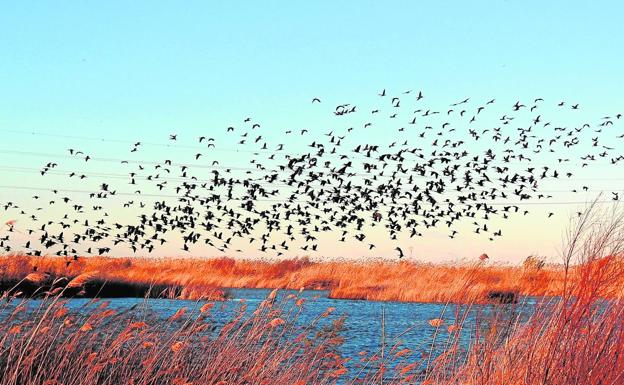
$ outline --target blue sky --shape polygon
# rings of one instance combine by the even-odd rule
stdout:
[[[208,122],[213,113],[234,114],[263,110],[278,111],[309,101],[311,95],[327,95],[340,99],[385,88],[422,88],[434,95],[507,95],[515,97],[538,95],[588,99],[614,99],[623,83],[621,48],[623,35],[620,16],[623,9],[619,2],[538,2],[355,2],[310,4],[302,2],[120,2],[22,2],[3,5],[0,15],[2,59],[0,63],[2,119],[15,125],[29,115],[33,123],[58,125],[84,122],[105,124],[126,122],[140,130],[168,118],[182,125]]]
[[[598,116],[622,109],[624,74],[621,70],[624,40],[621,18],[624,6],[620,2],[564,1],[521,1],[333,2],[154,2],[150,1],[64,2],[6,2],[0,8],[0,129],[135,140],[165,141],[169,133],[192,136],[207,134],[223,138],[223,128],[251,115],[276,132],[290,126],[325,127],[327,123],[308,105],[315,95],[332,105],[353,100],[372,103],[379,89],[423,90],[429,98],[446,104],[467,97],[484,100],[495,97],[511,102],[539,96],[553,101],[563,98],[580,102],[587,113]],[[5,164],[39,168],[43,159],[1,152],[10,149],[62,153],[68,145],[85,146],[103,156],[113,156],[120,151],[119,147],[3,132],[0,147],[0,159]],[[482,247],[476,240],[466,240],[466,247],[441,241],[421,245],[425,254],[437,251],[447,257],[474,253]],[[38,184],[36,175],[19,174],[0,170],[4,184]],[[537,250],[518,250],[521,238],[512,238],[501,250],[513,257]],[[555,231],[534,246],[540,252],[551,253],[548,243]],[[0,202],[23,193],[0,191]],[[225,154],[222,161],[236,164],[237,154]],[[384,132],[371,132],[370,140],[382,138]]]

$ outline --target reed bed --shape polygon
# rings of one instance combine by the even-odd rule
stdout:
[[[476,268],[474,263],[451,265],[431,264],[412,262],[313,262],[306,258],[277,261],[237,260],[227,257],[211,259],[180,259],[81,257],[76,261],[57,257],[32,257],[21,255],[0,255],[0,290],[8,290],[36,270],[38,275],[48,274],[40,280],[52,281],[62,277],[71,280],[88,273],[98,291],[105,282],[111,290],[106,291],[107,296],[143,296],[147,293],[162,293],[167,288],[172,288],[168,296],[189,299],[211,298],[215,299],[225,295],[223,288],[314,289],[328,290],[330,298],[388,301],[444,303],[448,301],[465,303],[486,302],[492,293],[509,293],[532,296],[554,296],[563,294],[565,273],[563,266],[543,265],[539,260],[530,258],[521,266],[499,266],[483,261]]]
[[[452,313],[431,318],[426,326],[431,337],[424,346],[413,350],[404,347],[401,335],[391,341],[385,338],[383,314],[380,324],[380,346],[376,352],[362,352],[356,357],[342,357],[339,353],[343,340],[359,336],[345,334],[343,318],[330,318],[335,309],[329,308],[304,326],[296,324],[306,303],[294,294],[278,298],[276,290],[255,310],[247,310],[245,303],[227,323],[219,325],[212,320],[213,312],[220,311],[214,302],[198,301],[194,308],[180,310],[165,321],[156,321],[145,312],[133,311],[119,313],[107,308],[106,302],[92,302],[89,307],[76,312],[69,311],[59,293],[47,295],[40,301],[8,297],[0,312],[0,385],[43,384],[83,385],[100,384],[195,384],[218,385],[268,384],[299,385],[350,384],[495,385],[618,385],[624,383],[624,307],[622,279],[624,272],[624,210],[602,211],[593,206],[571,226],[563,254],[558,297],[541,297],[528,314],[508,312],[511,305],[451,304],[449,295],[445,312]],[[453,290],[469,292],[491,268],[481,261],[465,267],[463,279]],[[467,322],[468,314],[477,308],[487,310],[479,314],[476,323]]]
[[[219,311],[214,302],[198,302],[193,309],[182,308],[167,320],[161,320],[149,315],[149,307],[120,313],[108,308],[108,303],[95,300],[82,309],[71,311],[59,297],[48,297],[42,301],[22,300],[17,305],[13,302],[3,305],[0,329],[0,384],[92,385],[97,384],[174,384],[178,385],[201,384],[334,384],[345,372],[342,359],[334,352],[340,341],[338,333],[342,323],[339,318],[329,323],[326,311],[304,326],[297,326],[297,320],[302,310],[302,302],[292,296],[276,302],[274,293],[251,313],[244,302],[232,318],[224,324],[218,325],[211,317],[212,312]]]
[[[483,333],[477,328],[471,345],[466,355],[459,355],[460,346],[453,341],[428,369],[426,384],[482,384],[492,385],[523,384],[566,385],[571,384],[604,385],[624,384],[624,308],[622,278],[624,274],[624,210],[616,204],[612,209],[600,209],[594,204],[588,207],[584,214],[574,220],[565,238],[565,247],[563,251],[563,262],[565,274],[564,290],[558,298],[543,298],[527,320],[509,320],[506,327],[497,319],[489,319],[489,327]]]
[[[605,300],[603,295],[611,290],[612,282],[622,274],[620,259],[609,255],[592,258],[569,275],[578,275],[567,288],[566,295],[558,298],[543,298],[525,319],[508,312],[510,305],[486,305],[489,312],[481,314],[475,325],[466,321],[469,313],[480,305],[447,305],[446,310],[455,317],[431,318],[426,326],[431,337],[426,344],[417,349],[405,349],[406,342],[399,336],[392,340],[384,339],[384,318],[379,329],[381,343],[377,351],[361,352],[355,357],[340,356],[340,347],[346,338],[359,338],[344,331],[343,325],[348,319],[332,317],[335,309],[329,308],[305,325],[297,322],[307,304],[296,295],[277,296],[276,289],[257,308],[248,309],[244,301],[227,322],[215,322],[212,315],[221,310],[222,302],[198,301],[191,308],[182,308],[167,319],[150,314],[148,301],[145,307],[122,312],[109,309],[106,301],[94,299],[81,309],[70,310],[61,295],[48,296],[41,300],[10,298],[0,310],[0,385],[43,384],[83,385],[116,384],[196,384],[219,385],[267,384],[304,385],[342,384],[505,385],[621,384],[624,379],[624,302],[620,299]],[[475,274],[486,267],[478,264],[473,267]]]

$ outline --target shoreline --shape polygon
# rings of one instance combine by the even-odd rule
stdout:
[[[17,283],[23,292],[39,293],[59,291],[64,284],[72,286],[71,295],[93,296],[93,292],[99,292],[101,297],[139,297],[226,300],[228,289],[254,289],[325,290],[329,299],[433,303],[481,303],[496,302],[511,303],[524,296],[557,296],[563,292],[563,270],[555,267],[535,266],[500,266],[479,261],[473,264],[449,265],[406,262],[314,262],[304,258],[272,262],[243,260],[228,258],[196,259],[161,259],[94,257],[79,257],[76,261],[58,257],[33,257],[21,255],[0,255],[0,291],[6,291]]]

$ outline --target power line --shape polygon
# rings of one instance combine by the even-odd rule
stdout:
[[[19,134],[24,135],[37,136],[56,137],[60,138],[82,140],[115,143],[120,143],[134,145],[137,141],[96,137],[50,133],[35,131],[26,131],[6,129],[0,129],[0,132]],[[260,153],[275,154],[274,150],[263,149],[251,150],[228,148],[211,148],[199,146],[179,144],[162,143],[138,141],[142,145],[163,147],[170,148],[177,148],[203,150],[211,149],[211,151],[226,152],[241,153],[260,154]],[[502,163],[494,162],[490,162],[487,164],[496,165],[522,164],[523,165],[536,164],[527,158],[527,162],[506,162]],[[342,155],[337,154],[324,154],[324,156],[337,158]],[[598,164],[594,163],[593,166],[610,166],[614,163],[608,163]],[[584,163],[569,163],[564,164],[580,166]],[[363,157],[352,157],[348,159],[370,159]]]
[[[530,202],[526,201],[512,202],[492,202],[484,201],[480,202],[472,201],[469,203],[463,203],[472,205],[481,204],[491,206],[511,206],[534,205],[570,205],[587,204],[589,201],[573,201],[551,202]],[[97,192],[87,190],[67,189],[55,189],[39,187],[29,186],[0,185],[0,189],[15,189],[54,192],[52,191],[61,192],[81,193],[92,194],[97,194]],[[145,196],[152,197],[181,198],[195,198],[195,196],[177,195],[153,194],[141,194],[117,192],[113,195],[119,195],[139,197]],[[274,200],[266,199],[253,199],[257,201],[291,202],[310,203],[307,201],[294,201],[279,199]],[[594,202],[598,203],[613,203],[617,200],[603,200]],[[245,200],[247,199],[231,198],[231,200]],[[440,202],[437,204],[448,204],[448,202]]]
[[[180,148],[191,149],[206,150],[208,147],[190,145],[161,143],[140,141],[135,141],[119,139],[113,139],[98,137],[92,137],[72,135],[39,132],[35,131],[25,131],[4,129],[0,129],[0,132],[36,136],[56,137],[60,138],[104,142],[126,144],[133,145],[140,142],[140,145],[154,146],[172,148]],[[270,150],[244,150],[229,148],[213,148],[214,151],[229,152],[247,152],[251,153],[266,152],[270,152]]]
[[[45,172],[57,175],[63,175],[64,172],[69,174],[73,172],[79,174],[89,176],[130,179],[134,177],[138,179],[147,180],[147,176],[139,175],[121,174],[98,172],[86,172],[54,169],[50,169]],[[247,167],[241,167],[235,168],[230,166],[216,165],[202,165],[171,163],[172,166],[176,166],[189,168],[196,167],[223,170],[254,171],[258,172],[258,169]],[[0,153],[4,152],[50,157],[61,157],[76,160],[81,159],[71,155],[53,154],[0,149]],[[624,181],[624,178],[585,178],[569,177],[564,179],[558,179],[559,182],[578,181]],[[155,180],[181,181],[192,180],[198,182],[208,182],[212,180],[189,177],[174,177],[160,176]],[[0,168],[7,171],[28,172],[33,172],[40,173],[41,169],[29,167],[7,166],[0,166]],[[290,185],[286,183],[279,183],[267,182],[260,178],[253,179],[255,184],[264,185],[281,186],[285,187]],[[126,160],[113,158],[96,158],[89,158],[89,160],[107,162],[122,161]],[[163,166],[163,163],[146,161],[127,161],[128,163],[139,164],[147,164]],[[566,190],[538,190],[534,192],[573,192]],[[411,177],[418,179],[428,179],[428,176],[418,175],[411,175]],[[281,173],[291,173],[291,171],[281,170],[270,170],[270,172]],[[365,177],[371,177],[367,174],[355,173],[354,176]],[[389,175],[377,176],[380,178],[393,178]],[[450,176],[441,175],[439,177],[449,179]],[[551,178],[546,180],[551,182],[557,179]],[[594,191],[610,191],[608,190],[591,190]],[[456,178],[460,181],[460,176]]]
[[[56,192],[73,193],[96,194],[101,193],[105,191],[94,192],[89,190],[69,189],[56,189],[40,187],[28,186],[0,185],[0,189],[9,189],[30,190],[37,191]],[[121,196],[146,197],[171,198],[197,198],[197,196],[185,195],[170,195],[164,194],[142,193],[138,194],[134,193],[116,192],[111,195],[109,191],[107,197],[111,197],[119,195]],[[257,199],[253,201],[280,202],[287,202],[287,200]],[[250,199],[232,198],[228,198],[228,200],[246,201]],[[301,203],[305,203],[305,201],[297,201]]]
[[[180,182],[191,181],[195,183],[203,183],[212,182],[214,179],[202,179],[191,176],[181,176],[177,177],[169,176],[162,176],[150,179],[149,176],[136,174],[135,175],[115,173],[93,172],[85,172],[57,169],[50,169],[44,172],[47,174],[59,175],[61,176],[75,173],[77,177],[84,175],[88,177],[102,177],[127,180],[132,179],[158,181],[178,181]],[[40,174],[42,170],[37,168],[14,166],[0,166],[0,170],[11,172],[28,173]],[[261,178],[251,179],[254,185],[267,186],[296,187],[298,186],[282,183],[268,182]],[[575,193],[575,191],[569,190],[545,190],[537,189],[534,193]],[[604,190],[583,190],[583,192],[603,192],[618,191],[613,189],[608,189]],[[624,178],[592,178],[589,180],[624,180]],[[585,180],[585,178],[569,178],[561,181],[581,180]]]
[[[62,158],[78,160],[84,160],[84,158],[80,158],[74,155],[57,154],[27,151],[0,149],[0,153],[16,154],[20,155],[44,157],[55,158]],[[93,157],[89,156],[89,161],[123,163],[143,165],[143,164],[152,165],[158,165],[163,166],[164,162],[160,162],[143,160],[134,160],[118,158]],[[172,161],[171,166],[191,168],[191,167],[198,168],[225,169],[247,171],[258,171],[254,168],[234,167],[218,165],[197,164],[183,163],[173,163]]]
[[[179,167],[229,170],[244,171],[253,171],[258,172],[258,168],[219,165],[198,164],[186,163],[176,163],[172,162],[168,165]],[[79,158],[74,155],[47,153],[31,151],[25,151],[4,149],[0,149],[0,153],[13,154],[51,158],[62,158],[76,160],[83,160],[83,158]],[[144,160],[133,160],[118,158],[89,157],[89,161],[102,162],[127,163],[127,164],[163,166],[164,162],[160,162]],[[578,178],[578,180],[624,180],[624,178]],[[269,172],[280,173],[290,173],[294,171],[290,170],[269,170]],[[355,173],[354,176],[367,177],[372,176],[368,174]],[[410,175],[415,178],[427,178],[426,176],[418,175]],[[387,174],[386,176],[377,176],[381,178],[393,178]],[[440,175],[440,177],[452,178],[450,176]],[[562,180],[575,180],[570,177]]]
[[[159,181],[171,181],[203,183],[213,182],[213,179],[201,179],[190,176],[185,177],[181,176],[177,177],[160,176],[157,178],[149,178],[150,176],[135,174],[137,175],[96,172],[85,172],[56,169],[50,169],[45,171],[45,175],[49,174],[63,176],[68,176],[73,172],[77,178],[83,175],[87,177],[97,177],[130,180],[133,179],[158,182]],[[13,166],[0,166],[0,170],[11,172],[41,174],[42,169]],[[260,178],[250,179],[254,185],[266,186],[297,187],[297,186],[282,183],[278,183],[268,182]]]

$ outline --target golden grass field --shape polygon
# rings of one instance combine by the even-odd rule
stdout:
[[[295,322],[307,304],[294,293],[276,301],[276,289],[251,313],[244,302],[230,321],[217,328],[211,315],[219,310],[214,301],[199,300],[194,308],[181,308],[164,323],[136,313],[118,312],[108,308],[107,302],[95,299],[88,308],[71,311],[61,296],[47,295],[41,302],[9,297],[0,306],[0,364],[2,385],[34,384],[57,385],[117,384],[236,385],[256,384],[313,385],[337,384],[516,385],[621,384],[624,378],[624,303],[620,298],[604,302],[604,294],[617,294],[612,290],[622,278],[621,259],[613,256],[594,257],[575,267],[574,278],[564,279],[562,297],[542,300],[528,319],[522,322],[490,316],[476,330],[465,325],[466,307],[455,307],[453,323],[436,318],[429,319],[427,345],[420,350],[405,349],[399,344],[385,346],[382,337],[380,351],[362,352],[355,357],[341,357],[335,349],[347,338],[359,338],[343,333],[344,318],[323,322],[335,309],[329,308],[302,327]],[[185,275],[190,283],[213,264],[230,273],[262,266],[259,276],[251,270],[239,280],[212,281],[213,277],[206,277],[206,284],[229,282],[244,286],[250,282],[286,285],[276,264],[241,262],[208,261],[160,262],[93,259],[74,266],[74,272],[56,271],[56,274],[76,275],[95,267],[108,267],[101,274],[109,279],[145,279],[150,271],[157,279],[179,284]],[[357,274],[399,272],[408,278],[420,270],[433,277],[446,274],[453,288],[460,287],[459,276],[465,274],[464,288],[477,294],[487,279],[517,284],[523,275],[519,268],[505,269],[481,266],[455,268],[401,264],[361,265]],[[323,264],[289,269],[288,279],[306,282],[303,277],[336,279],[338,273],[346,274],[349,264]],[[58,258],[38,260],[47,269],[60,268]],[[16,265],[5,260],[5,274],[23,275],[24,271],[14,271]],[[467,346],[460,339],[467,334],[472,342]],[[443,288],[428,300],[442,298]],[[354,368],[350,373],[345,363],[352,361]],[[191,266],[202,270],[191,274]]]
[[[330,298],[385,301],[478,303],[487,302],[490,294],[500,292],[531,296],[556,296],[562,294],[564,287],[564,269],[560,266],[549,266],[541,264],[538,259],[528,258],[521,266],[499,266],[480,261],[458,265],[448,265],[402,262],[312,262],[307,259],[295,259],[272,262],[253,260],[236,260],[228,257],[213,259],[183,259],[167,258],[159,259],[88,257],[70,260],[58,257],[31,257],[19,255],[0,256],[0,282],[5,282],[4,287],[9,286],[25,278],[51,282],[61,277],[76,281],[92,281],[101,284],[125,284],[119,290],[126,288],[142,288],[157,287],[161,290],[177,288],[166,296],[185,299],[218,298],[229,288],[328,289]],[[617,281],[612,287],[603,288],[605,297],[614,297],[622,283]],[[569,277],[574,281],[577,277],[573,270]],[[141,297],[145,291],[137,290]]]
[[[228,257],[213,259],[178,259],[170,258],[156,259],[88,257],[71,260],[58,257],[30,257],[19,255],[0,256],[0,281],[14,283],[25,278],[52,281],[61,277],[71,280],[79,276],[84,280],[112,283],[122,283],[137,287],[177,287],[176,297],[187,299],[215,298],[221,289],[236,288],[327,289],[331,298],[385,301],[420,302],[485,302],[491,293],[508,292],[532,296],[553,296],[562,294],[564,277],[563,268],[556,266],[542,266],[537,259],[527,259],[522,266],[499,266],[480,261],[456,265],[442,265],[406,262],[312,262],[307,259],[295,259],[272,262],[253,260],[236,260]]]
[[[244,261],[225,258],[209,260],[189,259],[142,259],[82,258],[70,263],[58,257],[32,258],[15,254],[0,258],[4,300],[0,304],[0,385],[106,385],[123,384],[166,385],[265,385],[410,384],[435,385],[618,385],[624,383],[624,212],[610,221],[582,221],[570,235],[562,266],[544,266],[534,259],[516,267],[492,266],[482,259],[459,267],[401,262],[354,263],[295,260],[276,262]],[[227,287],[328,288],[332,297],[383,300],[466,303],[470,306],[446,304],[453,321],[432,315],[425,325],[423,345],[413,350],[385,341],[383,320],[371,320],[372,327],[378,327],[380,349],[347,357],[339,355],[339,347],[350,336],[345,318],[333,318],[334,307],[322,310],[303,326],[296,322],[309,304],[293,293],[278,299],[275,289],[255,310],[248,310],[245,301],[223,325],[213,322]],[[86,307],[72,310],[62,295],[70,292],[79,295],[91,282],[115,284],[118,291],[154,286],[173,297],[197,299],[194,307],[180,309],[166,320],[158,320],[140,311],[119,312],[108,308],[107,302],[95,299]],[[487,301],[490,291],[511,291],[536,296],[537,303],[525,317],[510,316],[508,305],[490,304],[473,324],[465,322],[473,304]],[[26,294],[14,289],[27,282],[42,300],[33,302]]]

